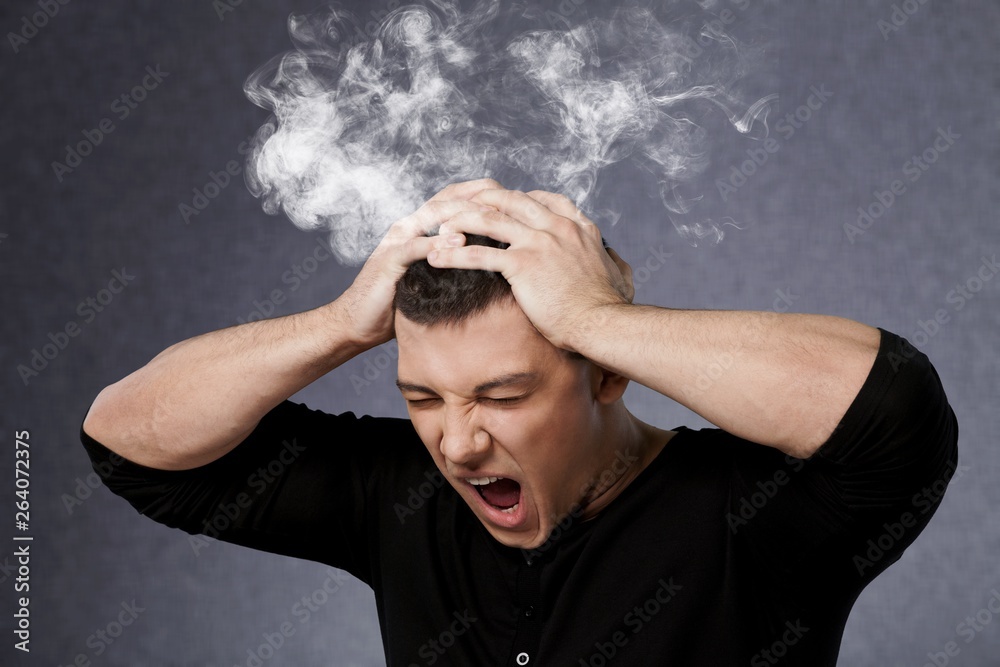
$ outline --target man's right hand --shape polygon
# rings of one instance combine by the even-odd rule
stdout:
[[[176,470],[205,465],[235,448],[275,406],[365,349],[387,341],[394,335],[392,305],[396,281],[413,261],[425,258],[430,251],[448,240],[425,235],[458,212],[481,209],[483,205],[468,200],[483,190],[501,188],[495,181],[481,180],[448,186],[411,215],[395,223],[373,253],[350,288],[335,301],[309,311],[229,327],[190,338],[170,346],[137,371],[104,389],[96,398],[83,424],[86,433],[128,460],[151,467]]]
[[[374,347],[394,337],[392,306],[396,283],[411,263],[424,259],[431,250],[448,245],[448,239],[428,234],[457,213],[483,210],[482,205],[470,201],[478,192],[504,188],[491,178],[452,184],[444,188],[413,213],[394,223],[364,265],[353,283],[338,300],[350,326],[352,340],[362,348]],[[462,245],[465,238],[461,238],[454,245]]]

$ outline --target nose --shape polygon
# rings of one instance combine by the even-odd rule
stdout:
[[[475,468],[487,453],[491,444],[491,439],[488,433],[475,422],[474,417],[466,411],[453,408],[446,408],[443,412],[442,434],[440,448],[442,455],[451,462],[462,467]]]

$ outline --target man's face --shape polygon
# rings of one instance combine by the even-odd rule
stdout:
[[[606,408],[597,397],[600,373],[589,361],[571,358],[542,337],[514,302],[495,306],[458,324],[419,325],[396,313],[395,329],[399,345],[398,379],[413,425],[444,476],[498,541],[508,546],[529,549],[542,545],[557,521],[570,512],[605,464],[600,433],[602,408]],[[514,480],[476,487],[469,479],[493,477]]]

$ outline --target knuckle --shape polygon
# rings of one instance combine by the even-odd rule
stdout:
[[[555,234],[540,231],[531,235],[535,236],[532,243],[537,245],[544,253],[552,253],[556,251],[559,244]]]
[[[579,228],[577,224],[571,220],[562,216],[556,216],[551,223],[554,231],[559,234],[568,235],[579,234]]]
[[[403,242],[400,246],[401,253],[405,256],[409,256],[417,251],[420,240],[421,237],[410,237]]]
[[[455,202],[450,200],[433,200],[425,203],[418,212],[418,219],[425,224],[431,224],[447,218],[452,214],[455,209]]]
[[[466,191],[471,190],[479,191],[488,190],[504,190],[503,186],[495,180],[490,178],[485,178],[455,183],[446,187],[442,192],[453,192],[456,190]]]

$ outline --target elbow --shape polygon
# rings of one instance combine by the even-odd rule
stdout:
[[[134,403],[128,400],[135,392],[122,386],[123,380],[104,388],[94,399],[82,423],[82,429],[88,436],[116,454],[130,461],[146,465],[161,459],[158,453],[155,430],[139,416],[139,412]]]
[[[82,428],[85,433],[95,440],[104,444],[113,439],[113,432],[114,420],[109,417],[113,404],[110,394],[114,385],[110,385],[101,391],[94,399],[82,423]]]

